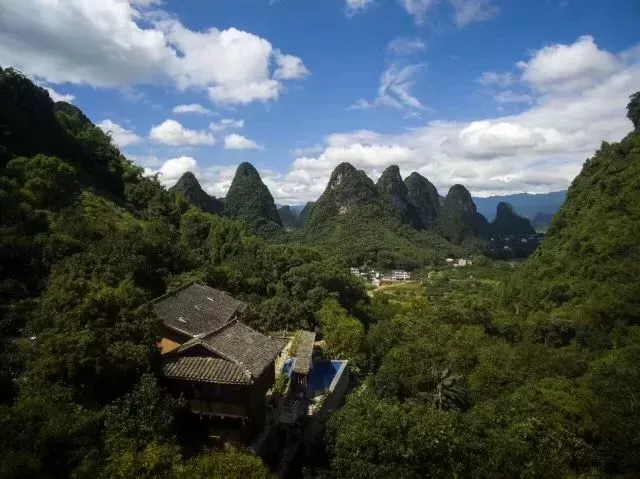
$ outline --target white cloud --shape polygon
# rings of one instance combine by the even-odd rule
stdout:
[[[184,104],[182,105],[178,105],[173,108],[172,112],[176,114],[182,114],[191,113],[207,115],[212,115],[213,113],[212,111],[204,107],[200,104]]]
[[[47,86],[42,86],[49,94],[51,98],[54,102],[66,102],[71,103],[76,97],[72,94],[65,94],[58,92],[52,88]]]
[[[477,82],[484,86],[489,86],[506,87],[512,85],[516,80],[515,76],[509,72],[501,73],[493,71],[482,72],[484,73],[477,79]]]
[[[179,51],[179,55],[172,59],[171,73],[181,88],[206,86],[211,101],[222,104],[246,104],[256,101],[267,101],[277,99],[282,89],[281,81],[304,77],[309,72],[300,59],[292,55],[286,55],[277,50],[265,39],[253,34],[232,28],[222,31],[214,28],[201,32],[191,31],[175,20],[163,20],[156,23],[157,27],[164,32],[170,45]],[[279,67],[274,71],[270,68],[273,59]]]
[[[227,149],[241,150],[256,149],[260,148],[257,143],[241,135],[237,134],[229,134],[224,139],[224,148]]]
[[[138,144],[142,142],[142,138],[136,134],[131,130],[129,130],[115,123],[109,119],[105,119],[96,125],[106,133],[111,135],[114,142],[118,147],[123,148],[130,145]]]
[[[347,16],[350,17],[355,15],[364,11],[370,7],[374,4],[374,0],[345,0],[345,11]]]
[[[375,106],[384,106],[399,109],[425,109],[421,102],[410,92],[417,80],[416,77],[425,64],[411,64],[402,66],[400,63],[393,63],[381,74],[377,95],[374,101],[370,102],[365,99],[359,99],[353,104],[346,109],[349,110],[363,110],[371,108]]]
[[[494,18],[500,13],[500,8],[493,4],[492,0],[449,0],[454,9],[454,22],[458,27],[463,27],[472,23],[476,23],[486,21]]]
[[[592,85],[616,71],[621,67],[621,60],[615,55],[599,48],[591,36],[582,36],[574,44],[568,45],[556,44],[545,47],[532,53],[531,60],[518,62],[517,66],[522,70],[522,79],[541,91],[570,91],[585,88]]]
[[[408,13],[414,17],[416,24],[422,24],[426,17],[427,12],[436,4],[436,0],[399,0],[400,4]]]
[[[165,186],[170,187],[185,173],[189,171],[197,175],[199,170],[197,162],[194,158],[186,156],[170,159],[164,162],[160,168],[156,170],[149,168],[145,168],[145,174],[150,175],[158,174],[159,181]]]
[[[523,103],[526,109],[518,114],[493,118],[480,118],[470,122],[432,121],[418,128],[412,128],[403,133],[390,135],[364,130],[329,135],[325,140],[325,149],[319,153],[301,154],[294,162],[290,171],[275,180],[274,195],[279,202],[292,197],[298,202],[316,198],[323,191],[332,169],[343,160],[365,170],[374,180],[388,164],[399,164],[404,175],[417,171],[432,180],[443,195],[454,183],[462,183],[476,195],[507,194],[518,192],[546,192],[566,188],[581,168],[586,158],[593,154],[602,141],[616,141],[630,131],[631,125],[624,115],[629,95],[637,90],[640,83],[640,58],[627,52],[616,53],[604,52],[616,59],[614,70],[605,75],[602,69],[592,70],[592,78],[585,74],[580,86],[570,89],[556,88],[541,92],[537,87],[523,93],[507,90],[496,93],[497,101]],[[551,46],[562,51],[576,49],[574,45]],[[532,58],[538,58],[551,47],[532,53]],[[509,77],[508,83],[515,83],[515,78]]]
[[[278,80],[288,80],[301,79],[307,77],[310,73],[300,58],[292,55],[283,54],[279,50],[275,50],[275,61],[278,66],[274,73],[274,78]]]
[[[426,49],[426,43],[421,39],[417,37],[397,37],[390,42],[387,47],[387,51],[394,54],[399,55],[406,55],[423,51]]]
[[[278,203],[296,203],[316,199],[324,191],[333,167],[343,161],[348,161],[376,179],[389,164],[398,164],[404,176],[415,170],[432,180],[443,195],[452,184],[463,183],[474,195],[505,194],[520,192],[548,192],[565,188],[580,170],[584,162],[599,146],[601,141],[615,141],[632,129],[624,114],[629,95],[637,90],[640,83],[640,60],[623,52],[615,55],[619,60],[617,69],[580,89],[572,90],[553,90],[541,93],[535,88],[527,92],[535,101],[520,113],[496,118],[479,117],[474,121],[433,121],[391,136],[368,129],[329,134],[322,143],[307,150],[294,151],[294,160],[290,169],[281,173],[260,171]],[[212,166],[198,169],[198,178],[209,193],[224,197],[233,177],[235,166]]]
[[[210,122],[209,127],[212,131],[217,132],[223,131],[231,129],[242,129],[244,126],[244,120],[223,119],[218,122]]]
[[[213,145],[215,141],[212,135],[204,131],[191,130],[184,127],[178,122],[174,120],[168,119],[161,124],[152,127],[149,134],[149,138],[155,142],[173,146]]]
[[[227,104],[245,104],[255,101],[276,100],[282,89],[282,81],[304,77],[309,72],[300,59],[274,49],[269,41],[256,35],[233,28],[222,30],[212,28],[202,31],[192,31],[182,25],[178,19],[160,10],[147,8],[160,3],[152,0],[107,0],[97,1],[75,0],[58,1],[44,0],[6,0],[0,3],[0,64],[13,66],[27,74],[54,83],[86,84],[95,87],[125,87],[138,84],[153,84],[169,80],[179,88],[195,88],[207,91],[213,102]]]

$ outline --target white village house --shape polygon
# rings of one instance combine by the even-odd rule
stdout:
[[[402,270],[394,270],[392,273],[392,279],[397,280],[409,280],[411,276],[409,272]]]

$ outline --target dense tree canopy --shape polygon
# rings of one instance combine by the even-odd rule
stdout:
[[[316,248],[270,243],[251,234],[244,222],[209,214],[193,206],[194,198],[177,191],[168,191],[124,158],[105,134],[76,107],[64,103],[54,104],[45,92],[15,71],[3,69],[0,73],[0,234],[0,448],[0,477],[194,477],[271,477],[259,459],[240,452],[201,453],[190,445],[188,456],[182,440],[194,435],[180,431],[180,406],[158,386],[157,323],[146,302],[193,279],[227,290],[252,304],[246,319],[260,329],[293,329],[317,325],[316,313],[329,297],[351,312],[366,296],[361,286],[348,273],[347,267],[323,256]]]
[[[319,453],[306,472],[312,477],[351,478],[492,477],[636,477],[640,470],[639,448],[640,278],[640,132],[633,132],[617,144],[604,144],[575,180],[541,248],[519,268],[474,257],[472,268],[451,268],[441,263],[443,255],[471,252],[471,246],[455,246],[431,229],[419,231],[406,224],[381,197],[373,182],[348,165],[340,165],[300,236],[282,236],[273,199],[258,190],[252,170],[242,167],[250,180],[237,183],[228,216],[214,215],[192,205],[193,199],[165,188],[123,157],[110,139],[75,106],[52,102],[47,93],[14,70],[0,70],[0,475],[4,477],[191,478],[266,478],[272,476],[258,458],[241,451],[212,449],[183,423],[184,404],[170,397],[158,382],[157,320],[148,306],[149,300],[189,281],[200,281],[225,290],[250,304],[244,319],[259,330],[314,329],[324,341],[325,355],[350,360],[354,381],[345,405],[329,417],[325,462]],[[454,187],[442,207],[440,227],[461,244],[486,229],[462,187]],[[346,263],[422,268],[420,281],[392,285],[367,295],[360,280],[350,275]],[[629,104],[629,116],[637,127],[637,93]],[[253,195],[248,204],[241,204],[248,187]]]

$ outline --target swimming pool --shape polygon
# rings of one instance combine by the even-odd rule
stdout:
[[[326,393],[332,389],[332,384],[337,377],[341,374],[347,362],[345,361],[334,360],[332,361],[325,361],[313,362],[312,368],[308,379],[307,390],[308,397],[314,397]]]

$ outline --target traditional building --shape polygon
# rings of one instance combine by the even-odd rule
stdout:
[[[188,401],[193,412],[216,421],[224,421],[226,427],[237,427],[247,437],[261,429],[264,423],[267,391],[275,384],[275,361],[285,344],[262,334],[239,321],[238,317],[246,308],[246,304],[222,292],[209,287],[191,283],[155,299],[152,303],[153,310],[162,323],[160,347],[162,352],[164,383],[171,393]]]

